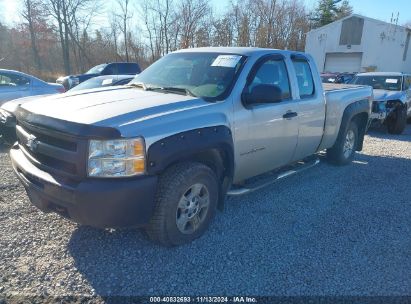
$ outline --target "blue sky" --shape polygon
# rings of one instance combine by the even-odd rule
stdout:
[[[381,0],[349,0],[350,4],[354,9],[354,13],[360,14],[368,17],[378,19],[383,21],[390,22],[392,13],[396,16],[399,11],[399,20],[398,24],[401,25],[405,24],[407,22],[411,21],[411,0],[393,0],[389,1]],[[212,0],[214,7],[216,11],[222,10],[228,6],[231,0]],[[319,0],[299,0],[305,4],[309,10],[313,9],[317,4]]]
[[[410,0],[393,0],[389,1],[379,0],[350,0],[350,4],[354,7],[354,12],[369,17],[389,22],[391,18],[392,12],[396,16],[398,12],[400,13],[399,18],[399,24],[402,25],[407,22],[411,21],[411,4]],[[19,0],[0,0],[0,18],[8,24],[19,21],[18,10]],[[216,13],[225,9],[229,4],[231,0],[212,0],[214,9]],[[313,8],[319,0],[300,0],[305,3],[309,9]],[[145,1],[143,0],[134,0],[137,1]]]

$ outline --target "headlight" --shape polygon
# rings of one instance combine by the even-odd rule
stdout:
[[[126,177],[144,174],[145,170],[145,146],[143,138],[134,138],[132,139],[123,139],[102,141],[100,140],[91,140],[89,143],[88,170],[88,176],[93,177]]]

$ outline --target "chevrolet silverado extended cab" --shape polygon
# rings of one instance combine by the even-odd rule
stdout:
[[[92,90],[72,96],[58,96],[26,103],[17,110],[17,142],[10,151],[13,167],[24,186],[32,203],[45,212],[55,212],[78,223],[98,227],[110,227],[139,226],[144,228],[152,239],[165,245],[177,245],[189,242],[203,234],[227,195],[240,195],[259,188],[258,177],[291,165],[291,170],[276,175],[277,179],[295,172],[300,164],[311,164],[310,156],[325,149],[329,159],[336,164],[349,164],[357,150],[361,150],[371,111],[372,87],[330,85],[324,89],[318,72],[311,56],[298,52],[253,48],[201,48],[178,51],[163,57],[140,74],[127,86]]]

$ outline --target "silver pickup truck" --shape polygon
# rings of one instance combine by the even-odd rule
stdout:
[[[298,52],[253,48],[200,48],[174,52],[162,58],[138,75],[130,85],[93,90],[69,96],[63,95],[27,103],[17,110],[17,142],[10,151],[14,170],[26,189],[32,203],[44,212],[55,212],[78,223],[99,227],[139,226],[144,228],[152,239],[164,245],[177,245],[189,242],[204,233],[218,208],[222,208],[226,195],[240,195],[258,189],[266,176],[274,180],[291,174],[319,162],[311,155],[326,149],[329,160],[336,164],[348,164],[357,150],[361,150],[371,111],[372,88],[367,86],[347,86],[330,85],[323,88],[319,74],[311,56]]]

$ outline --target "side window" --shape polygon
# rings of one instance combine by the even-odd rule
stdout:
[[[295,70],[299,89],[300,94],[300,98],[308,98],[314,95],[315,91],[314,83],[312,75],[311,69],[307,60],[297,58],[299,59],[292,59]]]
[[[134,63],[132,63],[125,65],[127,66],[126,69],[126,74],[137,74],[141,72],[140,67],[139,68],[138,64]]]
[[[6,87],[10,86],[11,80],[11,78],[7,76],[9,75],[7,74],[0,73],[0,87]]]
[[[138,65],[134,63],[121,63],[119,64],[118,65],[118,73],[119,75],[134,74],[132,75],[140,73],[140,69]]]
[[[118,73],[119,75],[123,74],[127,74],[127,69],[126,64],[120,63],[118,64],[117,65]]]
[[[105,67],[105,68],[102,72],[103,75],[116,75],[117,73],[117,64],[110,64]]]
[[[17,74],[1,73],[0,74],[0,87],[24,87],[30,85],[30,80],[29,78],[22,75]]]
[[[128,64],[122,63],[118,64],[117,63],[118,69],[118,73],[119,75],[126,74],[130,73],[129,69],[130,69]]]
[[[286,100],[291,98],[289,79],[287,69],[284,61],[280,59],[269,59],[262,64],[258,69],[253,79],[248,87],[249,93],[256,89],[261,85],[271,86],[277,93],[279,95],[276,101],[281,100]]]

